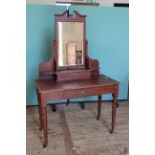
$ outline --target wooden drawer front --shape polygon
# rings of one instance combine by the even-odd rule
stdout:
[[[77,98],[82,97],[95,96],[105,94],[112,93],[116,91],[118,87],[113,85],[111,86],[107,86],[95,88],[88,88],[80,89],[70,90],[66,90],[58,92],[52,92],[46,93],[46,96],[47,100],[58,100],[62,99]]]
[[[57,76],[57,80],[60,81],[68,80],[81,79],[89,79],[91,75],[90,76],[90,71],[81,71],[77,72],[66,72],[58,73]]]

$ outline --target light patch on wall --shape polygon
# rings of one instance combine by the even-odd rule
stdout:
[[[61,2],[73,2],[74,1],[75,3],[75,0],[26,0],[26,3],[29,4],[46,4],[55,5],[55,3],[60,1]],[[113,6],[115,2],[116,3],[125,3],[129,4],[129,0],[96,0],[96,3],[99,3],[100,6]],[[80,2],[82,1],[77,1]]]

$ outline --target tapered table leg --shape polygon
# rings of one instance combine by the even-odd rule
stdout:
[[[41,96],[41,109],[40,107],[41,111],[42,124],[44,135],[44,145],[42,146],[46,147],[48,144],[48,131],[47,116],[47,105],[46,101],[45,101],[43,96]]]
[[[102,95],[99,95],[98,98],[98,109],[97,120],[101,119],[100,118],[101,110],[102,96]]]
[[[112,109],[112,118],[111,129],[111,133],[115,132],[114,131],[115,123],[116,115],[116,111],[117,99],[117,95],[116,94],[112,94],[113,98]]]
[[[41,105],[40,96],[38,90],[36,90],[37,94],[38,104],[39,118],[40,122],[40,126],[39,130],[42,130],[43,126],[43,125],[42,121],[43,123],[42,119],[41,115],[42,117],[41,110]]]
[[[43,109],[41,110],[42,112],[43,125],[44,137],[44,145],[42,146],[46,147],[48,144],[48,131],[47,118],[47,108],[45,107],[40,109]]]
[[[38,106],[39,110],[39,114],[40,126],[39,130],[41,131],[43,128],[43,124],[42,115],[41,106],[40,105]]]

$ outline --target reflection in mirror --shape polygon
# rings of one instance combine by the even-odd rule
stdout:
[[[58,50],[58,65],[59,67],[64,66],[73,66],[78,65],[76,66],[82,65],[84,64],[83,51],[83,36],[84,32],[83,27],[83,23],[77,22],[59,22],[57,23],[58,31],[58,46],[57,44]]]

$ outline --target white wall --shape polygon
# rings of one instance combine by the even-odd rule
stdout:
[[[129,3],[129,0],[96,0],[97,3],[100,3],[100,6],[113,6],[114,3]],[[64,2],[68,1],[69,2],[74,0],[26,0],[26,3],[29,4],[55,4],[56,1],[64,1]]]

